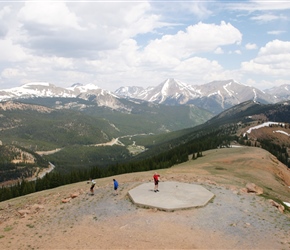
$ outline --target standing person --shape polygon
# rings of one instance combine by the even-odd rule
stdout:
[[[91,195],[94,195],[94,188],[96,183],[95,180],[94,181],[91,177],[90,180],[88,183],[91,183],[91,185],[90,189]]]
[[[119,184],[118,184],[117,180],[113,179],[114,188],[115,192],[115,195],[118,195],[118,188]]]
[[[155,186],[154,187],[154,192],[159,192],[158,188],[158,184],[160,180],[160,176],[159,173],[158,175],[156,171],[153,176]]]

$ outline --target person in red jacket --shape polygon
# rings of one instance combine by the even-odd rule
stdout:
[[[158,175],[156,171],[155,174],[153,176],[155,186],[154,187],[154,192],[159,192],[158,188],[158,184],[160,180],[160,176],[159,173]]]

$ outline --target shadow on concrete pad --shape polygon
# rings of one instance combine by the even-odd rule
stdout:
[[[133,202],[135,204],[139,206],[144,207],[156,208],[160,210],[168,211],[172,211],[197,207],[202,207],[206,205],[210,200],[214,198],[214,194],[205,188],[200,185],[178,182],[159,182],[159,192],[154,192],[154,183],[152,182],[142,184],[134,188],[128,192],[129,196]]]

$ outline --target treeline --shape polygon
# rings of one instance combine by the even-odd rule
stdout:
[[[274,143],[269,140],[259,140],[261,147],[277,157],[278,160],[284,164],[289,168],[290,168],[290,160],[289,155],[287,152],[287,147],[278,145]]]
[[[2,187],[0,190],[0,201],[2,201],[32,193],[65,185],[87,180],[92,177],[96,179],[120,174],[168,168],[176,164],[188,161],[188,156],[193,154],[194,158],[202,156],[202,151],[229,145],[229,141],[236,139],[220,130],[204,135],[197,139],[178,146],[167,151],[146,159],[138,160],[125,163],[116,163],[105,168],[93,167],[89,169],[79,170],[75,170],[69,173],[65,174],[54,172],[48,174],[43,178],[30,182],[23,180],[17,183],[16,185],[8,187]]]

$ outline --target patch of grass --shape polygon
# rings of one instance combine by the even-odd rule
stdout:
[[[0,235],[0,239],[6,237],[4,235]]]
[[[4,228],[4,232],[7,232],[12,230],[14,228],[11,226],[7,226]]]
[[[216,170],[228,170],[226,168],[220,167],[215,167]]]
[[[30,228],[34,228],[34,225],[30,224],[25,225]]]

